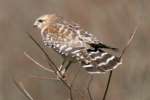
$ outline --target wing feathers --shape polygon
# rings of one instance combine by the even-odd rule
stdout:
[[[89,45],[97,50],[100,49],[104,49],[102,48],[107,49],[109,49],[114,51],[118,51],[118,48],[111,47],[101,43],[96,44],[94,43],[90,43]]]

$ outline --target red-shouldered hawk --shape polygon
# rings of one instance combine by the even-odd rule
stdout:
[[[49,48],[53,48],[54,50],[60,54],[66,59],[72,61],[72,60],[75,61],[79,62],[84,69],[88,71],[88,73],[93,73],[93,74],[105,72],[111,70],[115,68],[119,65],[121,64],[121,62],[120,58],[110,54],[104,51],[104,49],[116,50],[116,48],[113,48],[103,44],[95,37],[90,33],[84,30],[77,24],[73,22],[69,22],[65,20],[61,17],[55,14],[47,14],[49,15],[44,15],[36,19],[34,26],[35,26],[41,30],[41,35],[45,45],[49,47]],[[64,63],[67,60],[64,60],[63,65]]]

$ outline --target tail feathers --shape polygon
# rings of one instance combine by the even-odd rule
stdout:
[[[105,52],[96,51],[95,53],[94,51],[89,53],[90,59],[89,63],[86,63],[82,62],[82,67],[90,73],[92,74],[96,74],[106,72],[114,69],[120,65],[121,63],[120,59],[117,57]]]
[[[77,60],[81,62],[81,66],[87,71],[88,71],[88,73],[94,74],[103,73],[114,69],[121,64],[121,59],[118,57],[112,55],[104,51],[96,50],[98,51],[88,51],[87,53],[87,49],[82,48],[80,49],[74,49],[69,52],[73,55],[71,56],[77,59]]]

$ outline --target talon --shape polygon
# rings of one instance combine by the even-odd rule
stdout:
[[[61,71],[62,80],[63,78],[65,81],[66,77],[65,69]]]
[[[57,71],[57,79],[62,78],[64,80],[66,80],[66,75],[64,71],[63,70],[60,72]]]
[[[62,74],[62,79],[65,80],[67,80],[67,77],[65,73],[63,76]]]

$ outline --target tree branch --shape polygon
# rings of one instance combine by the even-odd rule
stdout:
[[[137,25],[131,35],[124,48],[121,53],[120,57],[119,58],[121,59],[126,51],[130,45],[135,35],[135,33],[136,33],[139,26],[140,25]]]
[[[102,100],[105,100],[107,95],[110,84],[111,80],[112,74],[113,71],[111,70],[109,74],[109,75],[106,87]]]
[[[31,35],[27,33],[27,34],[32,41],[37,45],[44,54],[48,62],[48,65],[52,67],[54,70],[55,75],[56,75],[63,84],[68,88],[70,97],[70,100],[73,100],[72,90],[70,86],[63,78],[63,76],[59,70],[56,65],[51,59],[47,53],[44,49],[32,36],[33,35]],[[59,75],[58,76],[58,74],[59,74]]]
[[[120,56],[119,59],[121,59],[130,45],[135,35],[135,33],[136,33],[139,26],[139,23],[135,28],[128,41],[127,42],[127,43],[122,51]],[[110,83],[113,71],[111,70],[109,74],[108,80],[107,83],[103,97],[103,99],[101,100],[105,100],[106,99],[106,95],[107,95]]]

